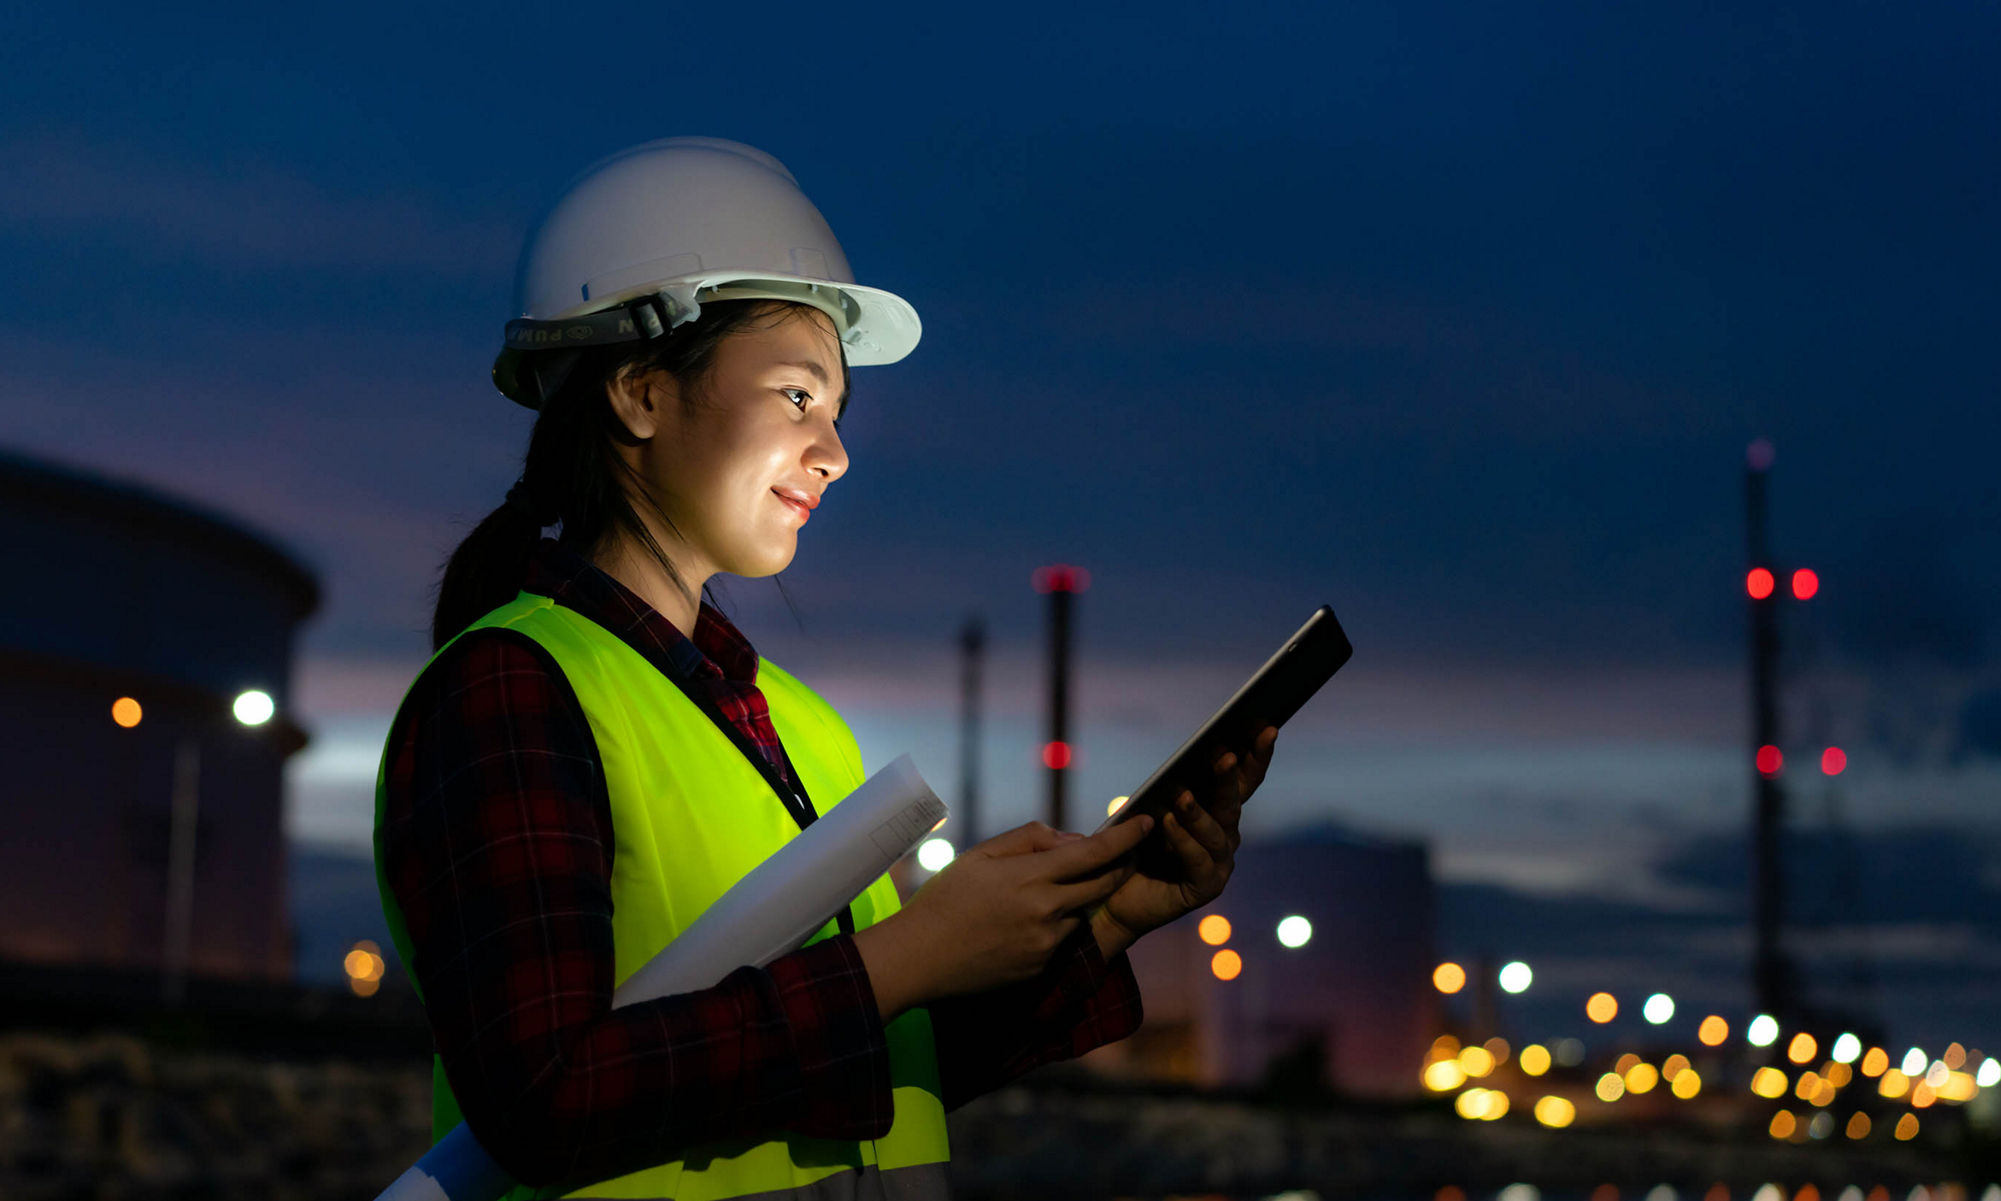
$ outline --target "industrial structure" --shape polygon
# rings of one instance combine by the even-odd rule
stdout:
[[[305,567],[270,541],[225,518],[152,490],[12,453],[0,453],[0,536],[15,584],[0,602],[0,756],[5,765],[8,833],[0,847],[0,962],[161,970],[171,999],[190,977],[280,982],[292,977],[282,800],[282,766],[307,740],[288,715],[294,634],[318,604],[319,586]]]

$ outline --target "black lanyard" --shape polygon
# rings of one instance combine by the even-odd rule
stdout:
[[[718,710],[705,690],[679,678],[675,673],[662,671],[682,691],[737,748],[760,774],[802,830],[811,825],[819,816],[804,788],[803,781],[787,756],[787,765],[799,783],[795,786],[784,779],[756,745]],[[841,932],[852,936],[856,931],[851,905],[846,905],[836,914]],[[779,754],[786,755],[781,742]]]

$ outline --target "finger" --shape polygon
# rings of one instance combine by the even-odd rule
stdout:
[[[1217,861],[1213,853],[1196,839],[1180,821],[1178,814],[1169,814],[1164,822],[1170,845],[1186,870],[1190,880],[1200,888],[1213,879],[1217,869]]]
[[[1039,821],[1031,821],[981,843],[972,849],[997,857],[1051,850],[1064,844],[1062,833]]]
[[[1095,835],[1067,842],[1049,852],[1050,880],[1064,880],[1095,873],[1133,848],[1152,830],[1156,820],[1150,815],[1144,814],[1124,822],[1118,823]]]
[[[1098,874],[1073,883],[1056,884],[1049,887],[1053,906],[1058,910],[1067,912],[1096,905],[1118,891],[1134,873],[1135,865],[1128,864],[1106,870]]]
[[[1222,855],[1228,853],[1229,843],[1228,832],[1220,822],[1201,806],[1190,803],[1180,807],[1172,814],[1177,824],[1214,855]]]

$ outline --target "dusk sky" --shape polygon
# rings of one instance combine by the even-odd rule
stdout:
[[[949,803],[957,796],[955,632],[976,611],[990,624],[985,834],[1040,815],[1041,609],[1030,571],[1060,560],[1092,572],[1077,618],[1077,801],[1086,810],[1128,789],[1319,603],[1332,603],[1358,649],[1353,662],[1286,730],[1246,834],[1322,819],[1430,842],[1440,880],[1550,906],[1700,924],[1713,952],[1743,906],[1726,839],[1749,823],[1742,479],[1746,443],[1773,440],[1773,539],[1783,563],[1819,570],[1821,596],[1787,608],[1787,752],[1802,766],[1838,742],[1852,765],[1836,782],[1797,772],[1793,817],[1803,836],[1846,830],[1881,874],[1860,909],[1824,912],[1816,946],[1876,959],[1893,1028],[2001,1045],[2001,810],[2001,521],[1994,482],[2001,306],[2001,9],[1979,5],[1148,5],[954,10],[892,6],[567,8],[486,6],[478,19],[413,17],[404,7],[226,15],[45,5],[0,24],[2,445],[154,485],[265,531],[318,572],[327,600],[304,630],[290,708],[315,741],[292,765],[291,831],[317,849],[365,848],[375,767],[391,710],[428,652],[429,588],[445,555],[514,480],[531,418],[488,383],[523,235],[569,177],[603,154],[672,133],[732,137],[778,156],[828,218],[862,281],[910,299],[926,332],[903,364],[857,370],[843,434],[851,459],[782,577],[798,620],[768,580],[724,580],[725,608],[766,656],[802,675],[850,718],[871,769],[907,750]],[[1688,940],[1642,956],[1611,935],[1571,957],[1576,980],[1623,972],[1634,989],[1712,974]],[[1534,945],[1488,912],[1441,935],[1448,952]],[[1885,848],[1956,847],[1948,868]]]

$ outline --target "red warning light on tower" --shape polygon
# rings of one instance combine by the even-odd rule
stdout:
[[[1055,592],[1080,593],[1088,589],[1089,573],[1085,568],[1065,565],[1050,565],[1037,568],[1032,575],[1032,584],[1036,592],[1045,594]]]
[[[1800,600],[1810,599],[1818,592],[1819,584],[1818,574],[1809,569],[1802,568],[1794,572],[1792,578],[1792,588],[1794,596]]]
[[[1821,768],[1824,774],[1831,776],[1841,774],[1845,769],[1847,762],[1847,756],[1841,748],[1835,747],[1829,747],[1824,750],[1821,760]]]
[[[1783,757],[1779,747],[1768,744],[1758,748],[1755,759],[1757,770],[1763,774],[1769,776],[1778,774],[1782,767]]]
[[[1746,578],[1747,592],[1753,600],[1765,600],[1773,594],[1775,587],[1775,579],[1771,571],[1762,567],[1751,569]]]
[[[1062,769],[1070,766],[1072,759],[1072,751],[1067,742],[1054,740],[1045,744],[1042,755],[1045,766],[1052,769]]]

